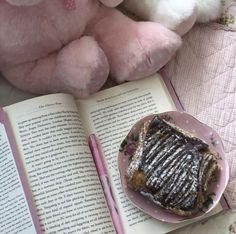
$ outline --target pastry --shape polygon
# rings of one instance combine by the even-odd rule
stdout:
[[[183,216],[190,216],[195,214],[202,210],[208,197],[208,191],[210,183],[216,178],[218,169],[217,154],[210,149],[207,143],[182,129],[162,119],[160,116],[156,115],[153,119],[144,123],[139,134],[139,143],[127,169],[127,176],[128,186],[142,195],[146,197],[156,204],[173,213]]]

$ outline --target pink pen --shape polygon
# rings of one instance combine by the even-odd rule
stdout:
[[[103,162],[103,158],[99,149],[99,146],[97,141],[97,137],[93,134],[91,135],[90,135],[88,140],[90,149],[96,166],[104,192],[107,204],[108,205],[111,216],[113,223],[113,225],[115,229],[117,234],[124,234],[123,228],[120,219],[114,198],[112,194],[108,177],[107,172],[105,166]]]

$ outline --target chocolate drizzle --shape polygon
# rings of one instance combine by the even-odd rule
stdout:
[[[195,137],[160,118],[159,116],[155,116],[152,120],[145,124],[140,133],[139,139],[140,139],[138,147],[134,155],[127,171],[128,183],[129,187],[138,191],[143,195],[146,196],[155,203],[177,214],[187,216],[197,212],[202,209],[203,203],[206,199],[208,186],[217,171],[218,165],[214,155],[209,149],[208,145],[200,139]],[[135,180],[137,176],[146,182],[139,186]]]

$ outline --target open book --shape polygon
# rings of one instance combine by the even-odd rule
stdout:
[[[113,193],[125,233],[132,234],[152,234],[154,229],[157,234],[165,233],[186,225],[192,221],[176,224],[169,224],[155,220],[132,205],[126,198],[121,188],[119,174],[117,166],[117,157],[120,144],[134,123],[145,115],[174,110],[178,104],[177,99],[173,99],[170,94],[173,90],[169,89],[159,75],[155,75],[149,78],[120,85],[100,92],[85,100],[76,100],[68,94],[53,94],[35,98],[5,107],[0,112],[0,233],[19,233],[23,234],[44,233],[115,233],[112,222],[94,162],[89,149],[87,139],[90,134],[94,133],[99,137],[105,160]],[[207,216],[215,214],[224,209],[221,203]]]

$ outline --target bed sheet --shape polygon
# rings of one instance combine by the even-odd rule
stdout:
[[[183,45],[176,55],[165,67],[165,72],[171,79],[174,87],[185,110],[201,121],[207,124],[217,131],[223,140],[227,159],[230,166],[230,180],[225,195],[230,205],[236,209],[236,65],[236,33],[234,27],[230,28],[228,25],[224,26],[216,23],[202,24],[197,25],[187,34],[183,37]]]

